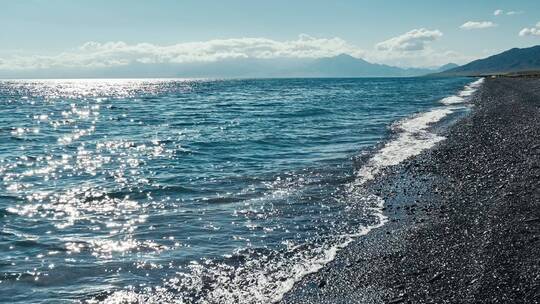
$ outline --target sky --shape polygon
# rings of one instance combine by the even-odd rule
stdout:
[[[0,0],[0,70],[22,70],[70,68],[80,69],[121,66],[132,64],[210,62],[236,58],[315,58],[332,56],[344,53],[373,62],[406,67],[431,67],[453,62],[461,64],[515,47],[527,47],[540,44],[540,0],[496,0],[362,1],[276,0],[272,1],[234,0],[225,1],[195,0],[191,1],[171,0]]]

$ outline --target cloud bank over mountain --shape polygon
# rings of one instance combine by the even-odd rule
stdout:
[[[251,60],[277,60],[291,62],[296,60],[298,64],[309,59],[328,58],[344,54],[371,62],[406,67],[435,67],[451,62],[463,63],[470,58],[449,50],[436,50],[430,45],[444,35],[440,30],[420,28],[412,30],[376,44],[373,49],[363,49],[339,37],[323,38],[302,34],[295,39],[282,41],[266,38],[245,38],[217,39],[205,41],[179,43],[170,45],[161,45],[150,43],[140,43],[130,44],[122,41],[110,42],[87,42],[76,48],[52,55],[18,55],[0,58],[0,77],[7,74],[1,71],[9,71],[8,75],[25,75],[33,71],[55,70],[59,71],[92,70],[102,70],[135,66],[139,69],[144,66],[148,68],[172,69],[173,67],[188,66],[193,70],[197,66],[212,63],[240,63]]]
[[[422,28],[412,30],[406,33],[379,43],[375,46],[378,50],[387,51],[420,51],[425,49],[427,44],[434,41],[443,36],[443,33],[438,30],[430,30]]]
[[[200,42],[190,42],[164,46],[148,43],[128,44],[122,41],[114,42],[88,42],[76,49],[53,56],[17,56],[7,59],[0,59],[0,69],[24,69],[65,67],[80,68],[96,68],[119,66],[135,63],[152,64],[175,63],[213,62],[227,59],[250,58],[268,59],[273,58],[318,58],[332,56],[345,53],[358,57],[362,57],[364,52],[340,38],[316,38],[303,34],[295,40],[287,41],[279,41],[263,38],[239,38],[212,40]]]

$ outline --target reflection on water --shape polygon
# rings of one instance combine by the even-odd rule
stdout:
[[[382,202],[370,193],[349,187],[355,178],[353,157],[387,137],[390,123],[413,113],[434,107],[439,99],[454,92],[467,82],[463,79],[289,79],[279,80],[44,80],[0,81],[0,302],[47,302],[51,300],[103,301],[129,300],[215,303],[230,302],[266,302],[276,299],[304,274],[318,270],[355,236],[366,233],[384,221],[379,212]]]

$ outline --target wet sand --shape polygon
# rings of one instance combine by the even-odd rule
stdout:
[[[386,202],[385,213],[390,219],[386,225],[357,240],[339,253],[337,258],[320,271],[304,278],[283,298],[282,303],[540,303],[540,78],[497,78],[487,80],[473,97],[474,108],[470,114],[442,132],[448,138],[432,149],[389,169],[371,185]]]

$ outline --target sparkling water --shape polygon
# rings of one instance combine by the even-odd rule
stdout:
[[[371,193],[365,183],[379,175],[382,167],[395,164],[432,146],[445,138],[429,131],[429,127],[461,108],[478,84],[473,83],[457,94],[471,80],[462,78],[448,79],[410,78],[406,79],[281,79],[235,80],[0,80],[0,302],[31,303],[124,301],[194,303],[267,303],[277,300],[307,273],[314,272],[333,259],[337,251],[354,239],[383,224],[386,220],[381,211],[384,200]]]

